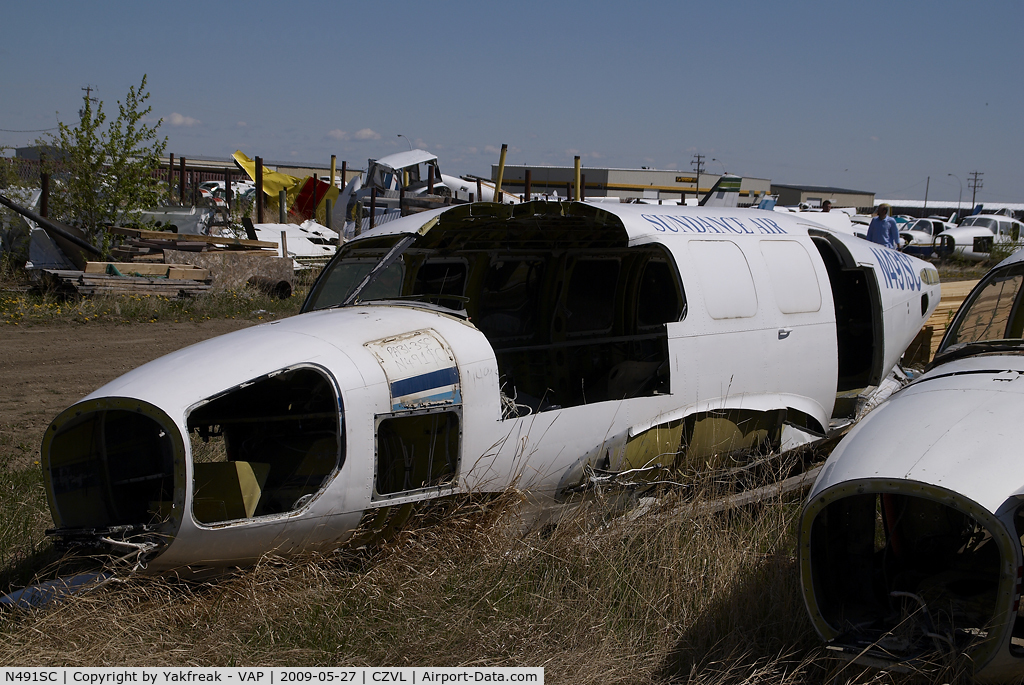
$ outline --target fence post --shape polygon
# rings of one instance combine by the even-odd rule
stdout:
[[[179,163],[180,173],[179,202],[183,206],[185,205],[186,189],[186,158],[182,156]]]
[[[173,202],[174,190],[174,154],[170,152],[169,156],[168,179],[168,203]]]
[[[225,197],[228,213],[230,214],[232,207],[232,199],[231,176],[231,170],[225,166],[224,171],[226,190]]]
[[[255,174],[256,192],[257,214],[257,223],[264,224],[263,180],[263,170],[262,157],[258,156],[255,159]]]
[[[283,189],[279,191],[279,223],[283,224],[286,223],[287,215],[287,209],[286,205],[287,201],[287,192]]]

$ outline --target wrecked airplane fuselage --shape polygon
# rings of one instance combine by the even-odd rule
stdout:
[[[365,542],[391,533],[423,501],[456,494],[500,492],[512,483],[544,502],[560,500],[586,486],[589,474],[674,465],[681,443],[697,454],[777,443],[788,426],[824,433],[838,392],[877,383],[887,374],[940,299],[937,272],[926,263],[774,213],[736,209],[534,202],[513,206],[479,203],[405,216],[347,243],[320,275],[298,316],[237,332],[169,354],[111,382],[60,414],[45,434],[41,457],[57,535],[65,540],[142,548],[151,570],[242,564],[271,551],[285,553]]]
[[[1024,304],[1024,252],[1019,252],[993,269],[974,289],[952,322],[929,371],[876,409],[848,434],[829,458],[805,504],[800,531],[801,568],[804,597],[815,628],[837,653],[888,668],[941,653],[968,652],[981,679],[1004,682],[1024,676],[1024,616],[1020,612],[1024,518],[1024,481],[1021,477],[1017,423],[1024,408]]]

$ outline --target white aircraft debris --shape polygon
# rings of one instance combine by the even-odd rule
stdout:
[[[806,501],[800,529],[800,564],[805,602],[816,629],[836,654],[885,668],[902,667],[938,653],[968,653],[979,680],[1016,683],[1024,674],[1024,613],[1020,604],[1024,557],[1024,484],[1016,425],[1024,409],[1024,251],[1020,251],[991,270],[973,290],[952,321],[928,371],[877,408],[849,432],[831,455]]]
[[[60,413],[45,433],[41,458],[56,537],[66,542],[137,549],[151,572],[222,567],[252,562],[270,550],[280,554],[364,544],[393,533],[423,502],[453,495],[498,493],[514,482],[539,502],[561,501],[582,489],[595,471],[649,473],[718,452],[780,443],[787,426],[824,435],[840,392],[878,384],[884,379],[940,300],[938,273],[927,263],[785,214],[730,208],[541,201],[519,204],[465,203],[401,217],[345,243],[319,277],[298,316],[250,328],[190,347],[133,370]]]

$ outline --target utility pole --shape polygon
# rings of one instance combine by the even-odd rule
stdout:
[[[98,87],[87,83],[87,86],[80,89],[86,92],[85,100],[93,103],[98,102],[98,99],[91,97],[91,93],[94,89],[98,91]],[[84,108],[79,110],[79,115],[81,120],[84,113]]]
[[[704,155],[698,153],[694,155],[691,164],[696,173],[696,178],[695,187],[696,195],[699,200],[699,182],[700,176],[704,167],[703,165]]]
[[[930,176],[928,176],[926,182],[926,190],[924,200],[923,210],[922,215],[927,217],[927,207],[928,195],[930,184]]]
[[[972,201],[971,205],[972,211],[975,206],[975,198],[977,190],[983,187],[983,179],[979,178],[983,176],[983,172],[973,171],[968,174],[968,184],[972,191]]]

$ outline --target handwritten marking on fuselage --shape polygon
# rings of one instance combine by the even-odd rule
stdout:
[[[653,225],[654,229],[660,232],[665,232],[699,234],[742,234],[756,235],[775,234],[786,234],[786,230],[779,225],[773,218],[752,218],[697,216],[684,216],[653,214],[640,214],[644,219]]]
[[[870,248],[878,261],[879,269],[883,276],[886,287],[890,289],[911,290],[920,291],[922,287],[922,282],[919,274],[915,271],[912,259],[904,254],[893,250]]]

